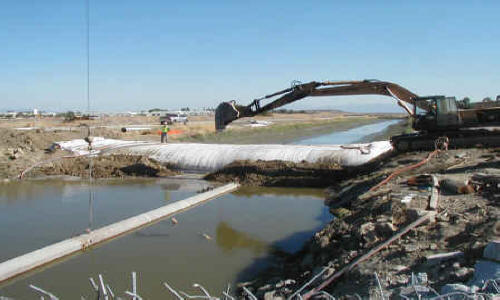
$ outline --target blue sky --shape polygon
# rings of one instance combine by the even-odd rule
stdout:
[[[91,31],[91,105],[93,110],[107,111],[112,110],[123,111],[153,108],[214,107],[221,101],[236,99],[243,104],[250,103],[251,99],[288,87],[292,80],[308,81],[364,79],[371,78],[396,82],[420,95],[441,94],[460,97],[467,96],[480,100],[486,96],[495,97],[500,93],[500,23],[498,19],[500,1],[128,1],[90,1]],[[0,4],[0,109],[36,107],[47,110],[86,109],[85,1],[44,0],[32,1],[2,0]],[[287,108],[333,108],[355,111],[400,111],[399,107],[390,98],[371,96],[310,98],[294,103]]]

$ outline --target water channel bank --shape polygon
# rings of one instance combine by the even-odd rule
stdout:
[[[392,297],[425,297],[414,292],[428,290],[430,298],[437,296],[428,288],[432,288],[442,294],[459,291],[471,296],[485,293],[493,297],[499,293],[486,281],[500,278],[500,261],[497,242],[500,237],[500,202],[498,197],[500,177],[500,155],[498,149],[473,149],[442,151],[426,163],[398,175],[378,190],[369,190],[398,169],[421,162],[428,156],[428,152],[419,152],[398,154],[388,158],[370,172],[338,182],[328,189],[327,204],[337,217],[314,236],[313,240],[297,254],[288,256],[283,263],[268,269],[246,286],[260,298],[273,299],[287,298],[304,285],[303,295],[317,286],[337,297],[356,294],[364,298]],[[427,214],[432,214],[429,222],[408,228],[413,222]],[[400,232],[405,233],[388,245],[383,244]],[[364,261],[354,267],[349,267],[361,257]],[[418,281],[412,280],[412,274],[421,274]],[[435,175],[438,185],[434,184],[430,176],[425,174]],[[342,272],[342,276],[337,277],[337,272]],[[485,247],[493,241],[493,246]]]

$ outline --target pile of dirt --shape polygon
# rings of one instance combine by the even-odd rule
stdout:
[[[80,139],[86,136],[88,128],[76,126],[70,130],[54,130],[48,131],[41,129],[27,131],[4,128],[0,128],[0,164],[0,178],[9,179],[16,178],[23,171],[37,163],[69,154],[63,151],[54,149],[51,147],[55,142],[76,139]],[[116,130],[112,130],[105,128],[98,128],[93,130],[93,135],[109,138],[134,138],[137,136],[124,134]],[[128,161],[124,162],[128,165],[132,164]]]
[[[311,241],[297,254],[284,257],[282,261],[261,274],[257,280],[246,286],[259,296],[271,299],[282,296],[286,298],[320,271],[326,270],[307,290],[313,287],[391,237],[429,210],[429,199],[433,189],[429,184],[412,185],[415,175],[433,174],[441,180],[467,181],[479,173],[485,178],[500,178],[500,155],[496,149],[468,149],[443,152],[422,167],[403,173],[374,193],[368,190],[400,167],[413,164],[425,158],[429,153],[407,153],[394,156],[372,172],[358,177],[345,180],[329,188],[326,203],[337,217],[331,223],[315,234]],[[440,188],[436,218],[415,228],[327,287],[326,291],[337,297],[349,294],[359,294],[364,297],[371,297],[378,287],[374,278],[374,271],[378,274],[383,290],[395,297],[410,283],[412,273],[427,273],[429,285],[438,291],[446,283],[467,281],[472,277],[476,260],[480,258],[487,243],[500,238],[500,201],[498,184],[478,185],[473,193],[463,194],[445,189],[444,185]],[[432,264],[429,259],[432,255],[452,252],[463,253],[454,259]]]
[[[236,161],[213,173],[207,175],[204,179],[213,181],[224,182],[231,182],[236,181],[245,185],[256,186],[290,186],[313,187],[326,187],[345,175],[345,170],[333,163],[311,163],[305,162],[297,163],[282,161],[248,161]]]
[[[3,143],[0,143],[0,177],[6,178],[18,176],[22,170],[40,161],[50,158],[53,155],[44,150],[49,148],[54,141],[73,138],[78,138],[79,133],[74,132],[54,133],[56,132],[47,133],[39,131],[23,131],[8,129],[0,129],[0,139]]]
[[[178,173],[167,168],[160,163],[147,157],[130,155],[116,154],[111,154],[92,158],[92,177],[97,178],[122,177],[129,176],[155,177],[170,176]],[[43,166],[31,172],[31,176],[48,175],[64,175],[84,177],[89,177],[90,158],[86,157],[76,157],[74,158],[61,159]]]

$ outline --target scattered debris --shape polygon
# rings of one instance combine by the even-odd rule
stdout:
[[[429,255],[425,257],[426,263],[429,265],[436,265],[448,260],[451,260],[459,258],[464,256],[464,253],[461,251],[456,251],[454,252],[442,253]]]
[[[475,191],[472,185],[462,182],[460,182],[456,180],[446,178],[439,181],[439,185],[442,191],[444,191],[450,194],[467,194],[474,193]]]
[[[201,236],[205,238],[207,240],[212,240],[212,237],[206,233],[202,233]]]
[[[414,286],[426,286],[419,293],[422,299],[427,295],[440,298],[438,291],[446,284],[456,282],[466,282],[474,276],[474,265],[489,241],[498,239],[500,235],[500,211],[498,206],[495,177],[500,175],[498,161],[490,161],[482,165],[481,156],[491,150],[485,149],[469,149],[458,152],[467,154],[468,160],[462,167],[449,170],[449,166],[457,163],[456,150],[442,151],[427,163],[393,177],[385,186],[376,190],[370,189],[388,174],[393,174],[401,165],[421,162],[427,153],[404,153],[383,161],[373,172],[359,174],[357,178],[347,178],[327,189],[327,203],[333,212],[345,212],[316,234],[314,239],[297,254],[284,259],[284,263],[266,270],[250,286],[260,299],[266,292],[268,296],[289,298],[293,293],[269,290],[264,292],[258,289],[273,283],[276,277],[296,279],[297,284],[288,288],[296,291],[326,266],[337,271],[311,283],[308,289],[313,292],[323,290],[336,297],[359,294],[366,298],[371,297],[381,298],[381,293],[374,275],[376,271],[386,299],[398,296],[408,286],[416,299]],[[369,253],[374,247],[390,237],[400,228],[404,228],[426,215],[425,221],[391,243],[382,247],[378,252],[341,276],[335,275]],[[463,180],[474,187],[474,192],[467,194],[456,193],[452,194],[440,190],[439,179]],[[426,284],[422,281],[412,284],[411,271],[422,279],[427,275]],[[496,250],[487,250],[492,256]],[[478,176],[474,174],[485,174],[489,177]],[[489,259],[490,266],[495,260]],[[327,283],[332,278],[333,283]]]

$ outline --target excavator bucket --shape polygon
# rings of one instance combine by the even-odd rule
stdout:
[[[223,102],[219,104],[215,111],[215,127],[217,131],[221,131],[225,129],[226,125],[239,118],[239,111],[235,108],[235,104],[234,100],[229,102]]]

